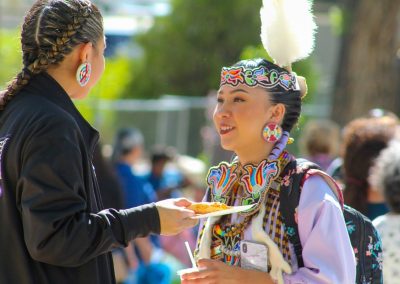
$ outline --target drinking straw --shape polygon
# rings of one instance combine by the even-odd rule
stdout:
[[[191,261],[192,265],[193,268],[197,268],[196,262],[195,261],[191,250],[188,242],[186,241],[185,240],[185,245]]]

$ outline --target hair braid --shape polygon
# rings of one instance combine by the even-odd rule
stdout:
[[[103,36],[103,26],[102,17],[97,7],[87,0],[37,0],[28,13],[24,20],[21,33],[21,40],[23,55],[23,69],[17,74],[4,91],[0,92],[0,109],[3,109],[11,98],[27,85],[32,77],[47,70],[49,66],[59,64],[78,44],[92,42],[94,45]]]

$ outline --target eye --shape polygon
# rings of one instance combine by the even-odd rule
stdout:
[[[217,103],[223,103],[224,100],[222,98],[218,97],[217,99]]]
[[[245,100],[239,97],[235,97],[234,100],[234,102],[244,102]]]

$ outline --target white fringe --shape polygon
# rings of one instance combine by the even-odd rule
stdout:
[[[263,225],[263,221],[265,214],[266,209],[264,204],[262,205],[258,214],[257,217],[253,218],[251,226],[253,240],[266,245],[268,248],[268,258],[270,262],[271,266],[270,276],[279,284],[283,284],[283,272],[289,274],[293,273],[291,267],[285,260],[281,252],[278,247],[264,230]]]
[[[213,227],[216,222],[219,218],[220,217],[208,217],[206,222],[205,225],[203,233],[200,241],[199,246],[197,257],[199,259],[203,258],[206,259],[210,259],[211,242],[212,238],[212,233]]]
[[[268,248],[268,258],[270,262],[271,266],[270,276],[279,284],[283,284],[283,272],[289,274],[293,273],[291,267],[285,260],[283,256],[278,247],[264,230],[263,225],[263,219],[265,215],[265,205],[262,205],[259,212],[257,216],[253,218],[252,223],[250,224],[252,232],[253,240],[266,245]],[[210,259],[210,253],[212,234],[212,230],[214,225],[219,218],[220,217],[209,217],[206,222],[203,234],[199,244],[199,251],[197,255],[198,259],[203,258]]]

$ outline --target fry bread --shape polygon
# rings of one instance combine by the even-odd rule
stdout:
[[[233,207],[227,205],[223,203],[217,202],[200,202],[198,203],[194,203],[188,207],[187,208],[194,211],[197,214],[205,214],[214,212],[229,209]]]

